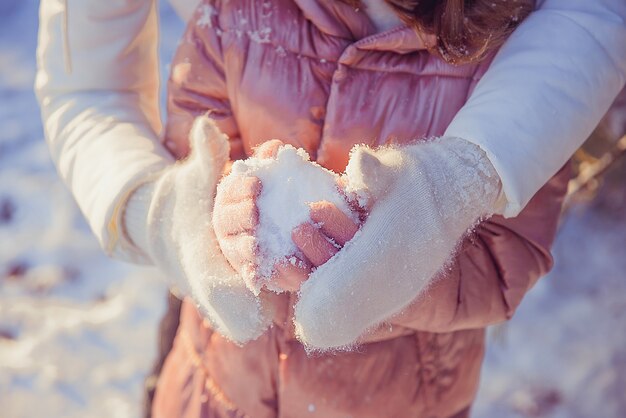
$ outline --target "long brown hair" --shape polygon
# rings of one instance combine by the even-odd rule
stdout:
[[[395,11],[403,22],[420,33],[434,35],[436,41],[429,46],[430,51],[436,54],[446,61],[453,64],[460,64],[478,61],[484,57],[488,52],[501,46],[518,24],[527,17],[534,7],[535,0],[385,0]],[[356,7],[360,6],[360,0],[342,0]]]

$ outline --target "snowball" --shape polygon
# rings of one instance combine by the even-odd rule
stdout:
[[[256,237],[259,249],[257,273],[260,279],[270,279],[275,263],[288,259],[292,264],[296,262],[294,255],[301,255],[291,237],[292,230],[302,223],[310,222],[309,203],[325,200],[332,203],[349,216],[353,217],[352,212],[336,185],[338,175],[311,161],[307,152],[302,149],[297,149],[290,145],[284,145],[279,148],[276,158],[258,158],[254,157],[234,162],[230,176],[255,176],[261,180],[262,190],[257,200],[257,205],[259,212],[259,224],[256,230]]]

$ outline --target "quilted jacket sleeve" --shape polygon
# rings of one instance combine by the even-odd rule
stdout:
[[[444,332],[465,329],[480,328],[509,319],[513,314],[525,294],[552,266],[550,250],[556,231],[562,203],[570,175],[569,163],[557,173],[531,200],[526,207],[517,217],[506,219],[497,215],[480,224],[474,232],[464,240],[453,261],[418,299],[388,322],[421,331]]]

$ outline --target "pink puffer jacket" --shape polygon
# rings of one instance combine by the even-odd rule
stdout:
[[[158,386],[154,408],[155,416],[250,417],[441,417],[466,416],[477,389],[484,346],[484,326],[510,318],[525,293],[552,265],[550,250],[569,173],[565,168],[543,187],[519,216],[508,220],[496,216],[482,223],[462,245],[452,265],[424,296],[399,315],[363,338],[363,346],[355,352],[308,356],[293,336],[291,317],[295,296],[274,296],[277,312],[274,326],[259,339],[239,348],[208,328],[190,303],[185,303],[178,335]],[[337,0],[229,0],[202,3],[190,22],[171,68],[165,145],[180,159],[188,153],[187,136],[194,118],[209,111],[232,142],[232,158],[245,158],[256,145],[274,137],[307,150],[321,165],[342,172],[353,144],[401,143],[442,134],[490,63],[489,59],[475,65],[451,66],[428,52],[420,36],[405,27],[377,34],[367,15]]]

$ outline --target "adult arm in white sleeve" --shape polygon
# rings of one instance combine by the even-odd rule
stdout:
[[[626,82],[626,2],[622,0],[545,0],[519,27],[501,49],[489,69],[476,87],[465,106],[458,113],[446,131],[446,136],[463,138],[479,146],[485,151],[499,175],[507,202],[503,215],[510,217],[517,215],[539,189],[560,169],[594,129]]]
[[[148,262],[147,257],[124,235],[121,218],[126,197],[151,174],[160,171],[172,162],[172,158],[156,137],[161,129],[158,101],[159,78],[157,48],[158,37],[156,4],[154,0],[133,1],[123,0],[84,0],[78,1],[42,0],[40,4],[40,22],[37,64],[36,92],[40,103],[46,137],[54,161],[63,180],[67,183],[96,236],[107,253],[116,257],[135,262]]]
[[[214,191],[228,157],[229,141],[207,117],[198,121],[189,158],[176,164],[157,138],[161,127],[158,104],[157,14],[155,0],[88,0],[72,1],[69,11],[67,0],[41,0],[37,87],[47,139],[60,174],[68,185],[95,234],[106,251],[117,258],[154,264],[183,294],[192,298],[200,310],[220,333],[235,342],[242,343],[260,335],[271,321],[271,314],[265,303],[251,293],[221,253],[214,237],[210,220]],[[128,224],[128,210],[132,205],[136,221]]]

